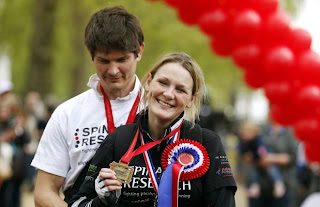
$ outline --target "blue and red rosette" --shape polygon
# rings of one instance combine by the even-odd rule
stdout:
[[[183,181],[195,179],[200,177],[205,174],[208,170],[210,165],[210,160],[207,152],[204,146],[198,142],[192,140],[182,139],[176,142],[172,143],[166,147],[162,155],[161,159],[161,163],[164,171],[160,184],[158,194],[158,207],[174,207],[178,206],[178,188],[179,181]]]

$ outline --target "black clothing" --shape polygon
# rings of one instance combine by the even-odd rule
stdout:
[[[189,122],[184,121],[181,127],[180,135],[180,139],[184,138],[200,142],[207,149],[210,160],[210,167],[207,173],[202,177],[189,181],[179,182],[179,206],[213,206],[218,207],[220,206],[229,207],[235,206],[234,197],[237,188],[225,153],[220,139],[216,133],[206,129],[202,129],[197,124],[192,130]],[[73,197],[69,205],[70,206],[75,203],[81,207],[91,202],[91,206],[105,206],[95,192],[95,180],[99,173],[101,168],[109,168],[109,164],[113,161],[118,162],[127,151],[139,126],[140,131],[148,143],[153,141],[148,134],[147,127],[147,118],[144,114],[140,119],[138,124],[136,123],[119,127],[113,133],[109,134],[95,154],[89,168],[86,178],[80,189],[79,193]],[[143,155],[141,154],[132,158],[129,165],[134,167],[134,171],[131,183],[127,184],[123,184],[119,201],[118,206],[137,206],[141,207],[146,206],[154,206],[154,202],[156,195],[151,182]],[[157,176],[160,176],[163,170],[161,166],[161,154],[170,141],[167,139],[149,150],[152,161],[156,171]],[[139,138],[135,148],[141,145]],[[170,128],[167,129],[166,134],[170,133]]]
[[[243,155],[249,152],[250,154],[251,152],[254,161],[258,161],[260,160],[262,156],[266,155],[267,153],[268,152],[266,147],[262,140],[262,137],[260,136],[256,136],[255,138],[249,141],[244,141],[240,139],[239,146],[241,154],[242,155]]]

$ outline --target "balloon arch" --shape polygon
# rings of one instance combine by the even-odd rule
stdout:
[[[290,24],[292,19],[288,13],[280,9],[278,0],[167,0],[163,0],[168,6],[176,10],[179,19],[188,26],[198,26],[204,34],[210,38],[210,47],[213,53],[222,57],[230,57],[239,68],[243,71],[245,83],[252,88],[262,88],[271,106],[270,112],[274,121],[285,126],[292,126],[298,140],[305,144],[305,152],[309,161],[320,162],[320,152],[316,149],[320,142],[320,56],[310,48],[312,39],[308,31],[300,28],[293,28]],[[159,0],[147,0],[151,1],[161,1]]]

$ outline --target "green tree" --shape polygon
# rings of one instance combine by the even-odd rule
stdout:
[[[86,80],[95,71],[84,44],[84,29],[92,13],[106,6],[122,5],[140,18],[144,29],[146,46],[142,61],[138,65],[138,74],[140,78],[160,54],[170,51],[183,51],[191,55],[200,65],[203,69],[213,103],[216,108],[222,108],[230,102],[230,94],[234,89],[247,87],[243,84],[241,71],[235,66],[230,58],[221,58],[212,53],[209,47],[209,39],[195,26],[191,27],[183,24],[177,17],[176,11],[168,6],[162,1],[151,2],[144,0],[84,0],[80,1],[74,0],[67,1],[61,0],[0,0],[0,53],[4,52],[8,54],[12,62],[12,78],[15,85],[15,91],[19,94],[23,94],[30,90],[36,90],[44,94],[53,93],[62,99],[66,99],[87,89]],[[283,0],[281,6],[288,10],[291,14],[295,14],[302,0]]]
[[[52,68],[54,60],[52,51],[54,34],[54,23],[55,21],[54,16],[56,9],[56,0],[36,0],[34,6],[33,24],[33,28],[31,36],[30,55],[30,63],[29,70],[26,76],[27,80],[26,89],[25,93],[31,90],[37,91],[41,94],[44,95],[48,93],[52,90],[52,86],[53,82],[51,78],[52,74]]]

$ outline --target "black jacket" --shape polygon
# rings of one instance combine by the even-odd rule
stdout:
[[[199,206],[231,207],[235,206],[234,194],[237,188],[221,141],[217,134],[207,129],[201,129],[199,124],[192,128],[188,121],[184,121],[181,127],[180,138],[194,140],[200,142],[207,149],[210,160],[210,167],[207,173],[200,178],[189,181],[184,181],[179,183],[179,205],[184,207]],[[91,163],[92,168],[88,172],[84,182],[81,187],[79,192],[72,199],[69,203],[69,206],[82,200],[78,206],[83,207],[90,202],[92,202],[90,206],[106,206],[100,200],[95,191],[95,179],[98,175],[101,168],[109,168],[109,164],[113,161],[118,162],[126,152],[130,145],[137,130],[138,126],[144,137],[151,142],[153,140],[148,136],[147,125],[147,116],[140,116],[139,122],[129,125],[122,126],[118,128],[112,133],[108,135],[97,151]],[[129,165],[134,167],[134,171],[132,180],[130,184],[123,184],[118,205],[127,207],[130,206],[154,206],[154,202],[156,195],[149,177],[145,162],[142,154],[132,158]],[[169,140],[165,140],[158,146],[153,147],[149,151],[154,166],[159,177],[162,172],[161,161],[161,155]],[[141,145],[139,138],[135,148]],[[167,130],[167,135],[170,131],[171,130]]]

